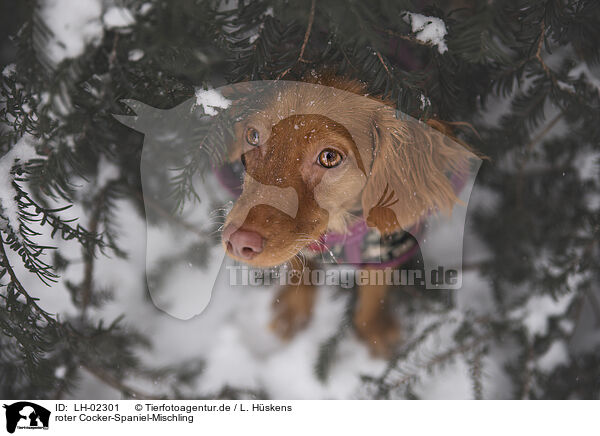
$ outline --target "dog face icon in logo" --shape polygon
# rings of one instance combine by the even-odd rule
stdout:
[[[10,405],[2,405],[6,410],[6,428],[9,433],[14,433],[17,427],[19,428],[32,429],[47,429],[49,425],[50,411],[34,403],[21,401]]]

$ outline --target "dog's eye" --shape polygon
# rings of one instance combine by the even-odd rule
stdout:
[[[335,150],[331,149],[325,149],[319,154],[318,161],[320,165],[326,168],[332,168],[338,166],[342,161],[342,155]]]
[[[259,133],[256,129],[250,127],[246,129],[246,139],[247,143],[253,146],[257,146],[258,145],[260,140]]]

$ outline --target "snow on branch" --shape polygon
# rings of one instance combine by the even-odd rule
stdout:
[[[217,115],[217,111],[216,108],[226,109],[231,105],[231,101],[226,98],[222,95],[217,90],[211,89],[206,90],[201,88],[197,88],[195,93],[196,99],[196,105],[202,106],[205,114],[211,116]]]
[[[35,140],[31,135],[26,134],[3,156],[0,159],[0,230],[7,231],[11,230],[18,238],[20,234],[19,230],[20,224],[18,200],[16,198],[16,194],[13,188],[14,177],[11,171],[16,163],[23,164],[32,159],[39,158],[36,152],[34,145]]]
[[[436,17],[426,16],[421,14],[406,12],[403,16],[404,20],[412,25],[412,31],[415,35],[415,38],[423,43],[430,44],[437,47],[439,53],[441,54],[445,53],[448,49],[445,41],[445,37],[447,33],[446,25],[442,19]]]

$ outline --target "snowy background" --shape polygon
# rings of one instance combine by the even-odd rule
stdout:
[[[94,280],[99,288],[115,289],[114,299],[90,314],[109,323],[125,313],[125,322],[152,339],[152,348],[141,356],[150,366],[166,366],[198,361],[206,363],[202,374],[186,394],[192,395],[218,392],[227,386],[265,391],[270,398],[360,398],[364,395],[361,375],[377,377],[385,370],[387,361],[373,357],[351,329],[346,331],[339,345],[326,383],[316,379],[314,369],[321,344],[337,331],[350,293],[325,287],[319,290],[312,321],[288,343],[281,340],[267,327],[273,315],[272,304],[277,288],[227,287],[222,279],[213,293],[210,303],[203,313],[189,320],[176,319],[157,309],[149,297],[145,281],[146,249],[146,223],[129,203],[123,202],[119,205],[116,219],[123,231],[118,243],[128,251],[128,259],[99,256],[95,264]],[[452,336],[464,315],[470,311],[485,313],[487,307],[491,307],[491,296],[486,283],[477,272],[464,272],[463,288],[455,294],[457,309],[446,316],[451,320],[446,328],[435,334],[426,346],[428,352],[437,354],[454,346]],[[472,398],[472,387],[467,366],[460,355],[455,362],[425,377],[415,390],[421,398]],[[23,281],[34,297],[40,298],[46,310],[64,316],[77,316],[78,312],[64,286],[66,280],[81,280],[82,266],[74,265],[65,270],[58,284],[51,287],[40,285],[36,278],[21,270],[19,275],[30,278]],[[511,392],[500,368],[504,359],[510,357],[497,350],[486,366],[484,398],[510,398]],[[72,398],[87,399],[120,398],[120,393],[88,373]],[[467,223],[465,246],[466,263],[482,254],[481,247],[472,237]],[[405,318],[398,313],[399,324],[417,331],[430,323],[435,317]],[[144,381],[133,380],[128,383],[145,392],[164,392],[160,379],[152,386]],[[533,312],[531,319],[532,329],[544,329],[544,313]],[[550,369],[566,357],[566,351],[557,350],[546,365]],[[68,214],[85,222],[86,210],[72,207]],[[180,281],[194,280],[194,272],[177,271]],[[81,250],[73,242],[70,247],[75,258]],[[470,207],[478,207],[476,187]],[[552,311],[553,302],[549,301],[546,310]],[[63,254],[69,243],[62,242]]]

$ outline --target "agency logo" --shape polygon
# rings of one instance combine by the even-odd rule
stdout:
[[[31,402],[20,401],[9,405],[2,405],[6,410],[6,428],[9,433],[14,433],[16,429],[48,429],[50,416],[51,412],[43,407]]]

